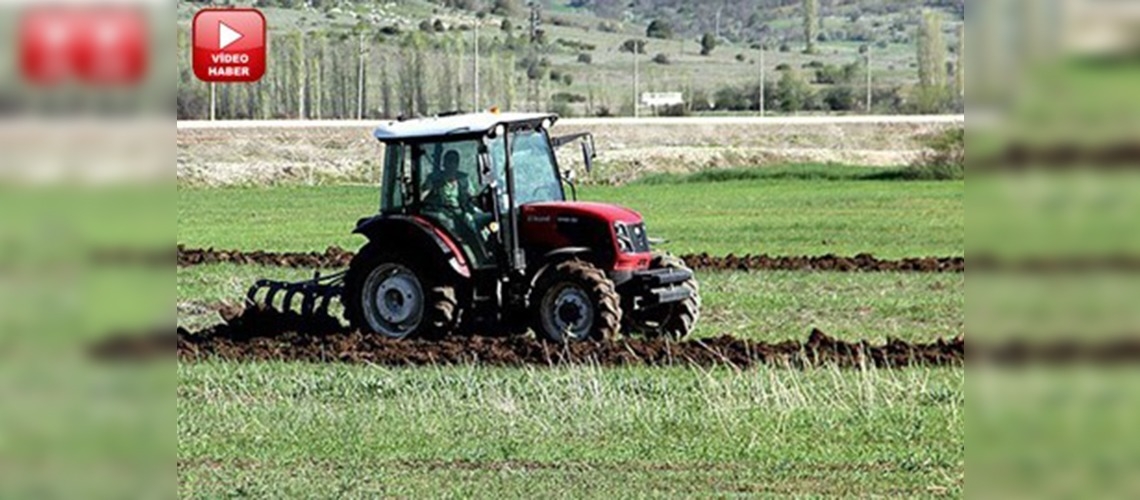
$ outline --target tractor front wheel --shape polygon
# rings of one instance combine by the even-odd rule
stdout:
[[[353,327],[364,331],[377,333],[393,339],[416,338],[441,338],[456,329],[459,309],[454,286],[434,281],[413,262],[395,255],[374,251],[367,247],[353,259],[346,277],[343,299],[346,318]]]
[[[536,288],[537,295],[534,328],[540,336],[554,342],[563,343],[587,340],[601,340],[615,337],[619,332],[622,314],[619,296],[613,283],[599,268],[580,260],[570,260],[553,265],[540,280]]]

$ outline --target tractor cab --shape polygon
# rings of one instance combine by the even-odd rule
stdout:
[[[513,114],[509,115],[486,114],[446,117],[428,121],[432,128],[421,122],[395,122],[380,128],[373,134],[386,145],[381,192],[380,213],[411,215],[426,218],[452,238],[469,264],[478,269],[509,265],[512,256],[501,251],[512,243],[504,235],[504,229],[510,230],[510,216],[521,206],[531,203],[565,201],[566,194],[547,129],[556,117],[550,115]]]
[[[694,274],[677,258],[652,252],[642,216],[633,210],[610,204],[578,202],[572,175],[559,169],[555,148],[578,142],[588,171],[595,156],[592,136],[587,133],[552,138],[550,132],[557,115],[532,113],[479,113],[387,122],[376,129],[373,136],[385,145],[378,214],[359,220],[355,232],[369,238],[345,274],[342,297],[346,316],[354,326],[394,338],[436,336],[462,332],[523,332],[529,327],[545,338],[561,342],[612,337],[620,331],[679,337],[689,334],[698,316],[699,300]]]

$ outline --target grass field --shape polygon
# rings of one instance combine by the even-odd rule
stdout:
[[[739,496],[898,496],[961,495],[965,487],[964,369],[849,370],[821,369],[607,369],[591,366],[551,369],[499,369],[475,366],[399,369],[370,366],[205,362],[178,365],[178,492],[183,497],[276,496],[372,498],[378,496],[520,497]],[[864,179],[860,176],[773,176],[704,183],[692,178],[653,178],[631,186],[583,188],[583,198],[623,203],[642,211],[654,233],[669,238],[674,252],[806,254],[870,252],[885,257],[964,254],[962,182],[906,182]],[[880,341],[889,335],[919,341],[963,332],[965,275],[888,273],[716,272],[700,274],[705,308],[699,336],[724,334],[771,340],[803,339],[813,325],[842,338]],[[331,243],[355,250],[361,242],[348,233],[356,218],[375,211],[378,196],[372,186],[179,190],[179,243],[250,250],[322,250]],[[200,306],[239,298],[254,277],[303,277],[307,271],[214,265],[177,270],[178,323],[194,327],[217,321]]]
[[[578,497],[771,495],[961,494],[964,483],[964,379],[961,371],[927,370],[862,372],[761,370],[757,372],[599,369],[501,370],[466,367],[408,370],[341,366],[196,364],[179,366],[179,493],[185,497],[272,496],[305,497],[445,496]]]
[[[868,252],[882,258],[963,255],[965,246],[964,181],[908,182],[851,178],[786,178],[773,177],[718,182],[654,182],[618,187],[582,187],[579,199],[605,201],[629,206],[643,213],[651,234],[669,241],[662,247],[675,253],[706,252],[713,254],[853,254]],[[377,212],[379,189],[369,186],[299,187],[267,188],[179,189],[178,241],[187,245],[282,251],[323,250],[330,244],[356,250],[364,240],[350,233],[357,219]],[[865,174],[867,169],[856,169],[852,176]]]

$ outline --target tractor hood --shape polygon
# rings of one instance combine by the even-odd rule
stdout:
[[[643,222],[641,215],[635,211],[618,205],[590,202],[539,202],[524,205],[521,211],[525,221],[527,217],[564,216],[577,216],[589,219],[594,219],[609,222],[620,222],[631,224]]]

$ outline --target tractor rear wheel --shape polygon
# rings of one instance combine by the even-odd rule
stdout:
[[[599,268],[580,260],[569,260],[555,265],[540,278],[535,290],[536,295],[534,329],[540,336],[554,342],[564,343],[588,340],[602,340],[615,337],[619,332],[622,314],[619,296],[613,283]]]
[[[690,334],[699,320],[701,303],[699,285],[694,276],[679,285],[690,289],[690,297],[682,301],[663,305],[627,314],[625,328],[630,331],[652,338],[663,337],[673,339],[681,339]],[[679,269],[692,271],[681,258],[667,254],[655,254],[649,269]]]
[[[459,306],[454,285],[432,277],[432,273],[424,272],[422,266],[411,260],[391,253],[381,252],[367,246],[351,261],[342,298],[346,318],[354,328],[367,332],[373,332],[393,339],[416,338],[441,338],[453,332],[458,326]]]

